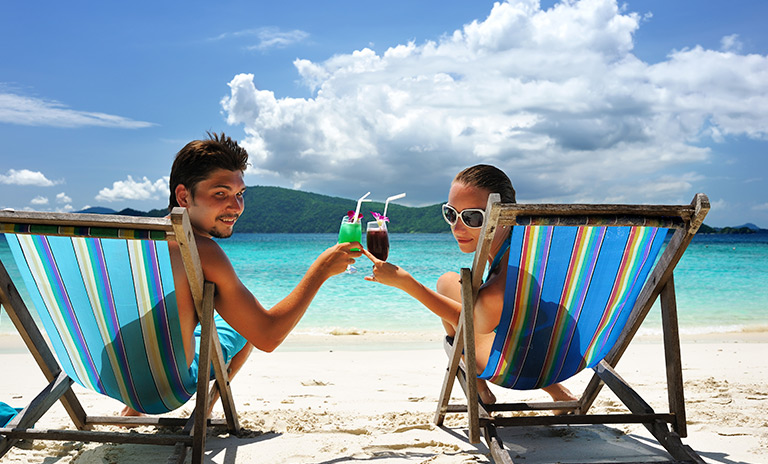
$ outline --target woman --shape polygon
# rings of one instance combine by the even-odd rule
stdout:
[[[480,164],[465,169],[454,178],[448,196],[448,203],[443,206],[443,216],[448,223],[461,251],[467,253],[474,253],[477,248],[484,219],[484,212],[490,193],[500,193],[502,203],[515,203],[515,191],[509,178],[500,170],[493,166]],[[507,272],[508,250],[511,230],[508,226],[498,227],[492,242],[489,257],[489,270],[487,279],[480,289],[475,307],[474,319],[477,363],[480,371],[484,369],[490,354],[497,327],[501,317]],[[449,272],[439,277],[435,291],[418,282],[405,270],[388,262],[382,261],[365,251],[373,263],[373,275],[365,279],[377,282],[403,290],[441,318],[448,336],[454,338],[461,311],[461,287],[459,273]],[[543,388],[555,400],[573,400],[577,399],[560,383]],[[496,399],[484,380],[478,380],[478,391],[484,403],[493,404]]]

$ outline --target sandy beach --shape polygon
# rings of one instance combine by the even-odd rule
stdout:
[[[351,334],[316,336],[294,334],[274,354],[255,352],[232,384],[245,435],[239,438],[213,432],[208,437],[206,463],[316,463],[375,462],[379,464],[407,462],[428,463],[491,463],[486,446],[467,443],[465,417],[450,414],[445,427],[437,427],[431,422],[446,362],[438,334],[407,335]],[[768,463],[768,331],[684,336],[682,350],[689,436],[683,441],[701,454],[707,463]],[[578,462],[652,462],[669,458],[641,424],[583,427],[567,426],[502,429],[501,436],[515,463]],[[134,463],[163,462],[171,452],[169,447],[24,441],[2,458],[2,463]],[[667,410],[663,354],[660,337],[648,336],[636,339],[616,369],[656,410]],[[0,389],[0,400],[21,407],[44,385],[44,378],[16,336],[0,336],[0,361],[5,367]],[[113,414],[120,408],[116,402],[77,388],[85,407],[95,414]],[[547,395],[541,391],[523,392],[493,389],[501,401],[546,400]],[[47,428],[71,427],[62,407],[57,404],[38,424]],[[608,389],[603,389],[592,412],[614,412],[620,404]],[[589,377],[583,374],[565,383],[575,393],[582,389]],[[457,401],[462,392],[458,386],[453,391]],[[187,408],[170,415],[189,413]]]

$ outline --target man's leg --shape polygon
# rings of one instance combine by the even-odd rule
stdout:
[[[227,370],[229,380],[231,381],[247,360],[254,346],[247,342],[245,346],[232,357]],[[207,413],[209,418],[214,406],[220,397],[220,393],[218,389],[216,389],[209,399],[209,405]]]
[[[221,346],[224,363],[228,366],[227,370],[230,381],[241,368],[244,364],[250,354],[253,347],[247,340],[230,326],[217,312],[214,316],[214,324],[216,327],[219,340]],[[199,361],[199,341],[201,333],[199,325],[195,331],[196,351],[193,365],[197,365]],[[207,414],[209,417],[213,408],[220,396],[218,389],[209,399],[209,404]],[[214,379],[214,372],[211,365],[210,372],[210,378]]]

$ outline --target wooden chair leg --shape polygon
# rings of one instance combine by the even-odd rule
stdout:
[[[466,392],[468,408],[468,417],[469,439],[470,443],[480,443],[479,414],[479,406],[477,388],[477,379],[476,356],[474,334],[473,303],[474,299],[472,286],[471,271],[467,268],[461,269],[462,295],[463,306],[462,311],[462,320],[464,327],[463,333],[464,345],[464,360],[467,370],[467,385]]]
[[[192,453],[192,464],[198,464],[203,462],[207,429],[208,392],[211,364],[211,349],[213,328],[213,291],[204,292],[202,315],[200,322],[201,326],[200,348],[198,368],[197,396],[194,417]]]
[[[434,420],[435,424],[439,426],[443,424],[450,400],[452,390],[459,368],[461,359],[461,355],[464,346],[463,339],[463,324],[460,320],[457,332],[449,352],[449,364],[447,368],[438,402],[436,414]]]
[[[687,437],[687,432],[681,357],[676,301],[673,276],[671,276],[662,290],[660,299],[667,380],[667,386],[670,412],[675,415],[675,421],[672,429],[682,437]]]
[[[651,406],[614,371],[607,362],[603,361],[594,368],[599,376],[633,414],[653,414],[654,412]],[[666,424],[660,421],[655,421],[651,423],[644,423],[645,426],[658,441],[670,454],[675,459],[704,464],[703,459],[688,446],[682,443],[678,434],[669,430]]]
[[[72,379],[62,372],[31,401],[28,406],[16,415],[5,427],[12,429],[25,429],[34,427],[34,425],[50,408],[54,404],[68,391],[73,383]],[[5,437],[0,438],[0,456],[3,456],[13,445],[18,440]]]

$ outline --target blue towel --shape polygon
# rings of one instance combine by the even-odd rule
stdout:
[[[0,402],[0,427],[3,427],[9,423],[21,410],[20,408],[14,408],[3,402]]]

